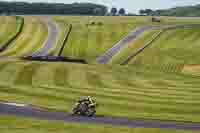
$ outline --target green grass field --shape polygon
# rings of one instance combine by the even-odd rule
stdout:
[[[195,131],[190,131],[174,130],[164,129],[166,130],[160,129],[149,129],[139,128],[135,128],[129,129],[131,128],[117,127],[108,126],[89,124],[83,124],[65,123],[57,121],[53,121],[53,122],[37,120],[24,118],[20,118],[8,116],[1,116],[0,125],[1,133],[11,133],[9,132],[16,133],[42,133],[53,133],[57,132],[62,133],[79,133],[77,132],[86,133],[94,133],[92,132],[99,133],[117,133],[115,132],[122,133],[169,133],[195,133]]]
[[[0,89],[1,94],[0,99],[21,102],[65,111],[70,112],[72,106],[76,99],[84,95],[90,95],[95,97],[100,105],[102,105],[98,110],[98,115],[113,116],[119,117],[152,119],[171,120],[187,121],[200,122],[200,117],[197,115],[200,110],[199,103],[199,89],[200,85],[198,76],[194,76],[182,74],[164,73],[153,70],[149,71],[141,68],[113,66],[109,66],[85,65],[54,63],[39,63],[23,62],[11,63],[1,62],[0,68],[1,72]]]
[[[0,48],[6,44],[10,39],[14,37],[21,25],[20,21],[19,23],[20,20],[17,20],[16,17],[11,17],[3,16],[1,17],[0,18]]]
[[[144,33],[137,39],[133,42],[132,42],[125,48],[113,57],[110,63],[111,64],[120,64],[124,62],[130,55],[136,52],[141,48],[143,47],[153,39],[159,34],[161,30],[149,30],[151,31],[147,31]]]
[[[134,64],[134,65],[138,64],[145,65],[152,65],[157,66],[170,65],[176,64],[178,65],[183,64],[185,65],[198,64],[200,63],[200,59],[198,55],[199,53],[198,48],[199,50],[199,45],[198,45],[200,41],[199,38],[200,33],[200,29],[199,27],[195,27],[193,28],[177,29],[173,30],[169,30],[162,34],[161,37],[154,42],[152,44],[149,48],[146,49],[129,63],[130,64]]]

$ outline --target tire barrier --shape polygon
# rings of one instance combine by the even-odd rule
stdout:
[[[51,62],[66,62],[75,63],[88,64],[85,60],[81,59],[71,59],[67,57],[57,56],[26,56],[28,57],[23,57],[21,58],[22,60],[35,61]]]

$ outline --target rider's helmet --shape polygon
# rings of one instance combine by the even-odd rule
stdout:
[[[83,102],[89,105],[90,106],[92,106],[96,104],[94,99],[90,96],[83,96],[85,97],[81,97],[78,102],[81,103]]]

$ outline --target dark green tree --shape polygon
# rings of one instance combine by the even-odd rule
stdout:
[[[116,9],[118,8],[112,8],[110,12],[111,15],[114,16],[116,15],[118,10]]]
[[[139,12],[140,15],[146,15],[146,14],[145,10],[141,9]]]
[[[147,15],[148,16],[152,15],[154,11],[150,9],[144,9],[146,10],[141,10],[138,12],[142,15]]]
[[[126,14],[126,12],[124,8],[121,8],[118,13],[118,14],[122,16]]]

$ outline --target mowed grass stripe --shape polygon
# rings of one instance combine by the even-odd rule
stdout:
[[[9,19],[8,21],[9,18],[6,16],[1,16],[0,19],[0,31],[1,31],[0,35],[3,36],[4,36],[5,32],[6,34],[6,29],[9,23]]]
[[[173,84],[170,85],[164,83],[166,82],[161,82],[162,84],[159,83],[159,81],[157,85],[157,80],[153,81],[151,80],[145,83],[145,85],[149,85],[145,87],[146,86],[142,86],[139,84],[144,84],[139,82],[138,82],[134,80],[130,80],[127,82],[120,82],[123,80],[116,79],[116,75],[115,77],[111,77],[109,80],[111,83],[111,85],[107,82],[103,85],[108,84],[106,87],[109,88],[116,88],[117,84],[116,87],[114,84],[112,87],[112,83],[118,84],[124,86],[126,86],[126,84],[131,85],[126,87],[126,89],[132,90],[132,89],[134,90],[138,88],[139,88],[139,90],[143,88],[149,88],[149,91],[158,90],[163,90],[166,94],[165,89],[167,92],[169,88],[174,94],[177,90],[177,92],[192,92],[196,93],[199,92],[198,87],[198,85],[196,88],[191,86],[185,86],[181,84],[177,83],[176,86],[173,87]],[[161,85],[167,86],[168,87],[164,89]],[[105,74],[105,78],[103,75],[103,79],[105,79],[106,75]],[[117,88],[122,89],[122,87],[119,87]],[[141,81],[141,79],[138,79],[138,81]],[[89,79],[88,79],[87,82],[91,80]],[[88,74],[86,73],[85,75],[87,76]],[[124,81],[126,80],[128,79],[124,79]],[[193,85],[195,83],[194,81]],[[85,73],[84,71],[83,74]],[[187,89],[185,88],[188,87]],[[47,65],[46,67],[48,67]],[[97,83],[96,85],[98,85]],[[101,87],[100,85],[99,87]],[[45,67],[44,68],[45,70]]]
[[[118,89],[118,93],[120,89],[122,93],[123,92],[127,92],[135,94],[136,93],[144,93],[159,94],[157,95],[162,94],[162,91],[164,90],[163,94],[169,94],[171,97],[171,95],[175,97],[177,96],[178,98],[178,96],[182,98],[185,96],[185,97],[189,96],[190,97],[192,93],[193,92],[189,93],[186,88],[185,90],[187,91],[185,92],[186,91],[181,92],[183,91],[177,91],[175,90],[169,91],[163,88],[163,89],[159,89],[149,88],[149,92],[148,90],[148,86],[146,89],[138,88],[140,89],[135,89],[135,87],[132,88],[130,87],[124,89],[122,88],[118,88],[112,89],[112,87],[107,86],[107,91],[114,92]],[[65,73],[66,70],[62,70],[58,69],[55,72],[55,73],[57,76],[54,76],[54,77],[56,84],[56,85],[61,86],[69,86],[66,82],[66,80],[68,73]],[[97,90],[98,92],[98,90],[94,88],[98,87],[105,87],[104,90],[106,90],[106,86],[104,84],[100,83],[100,86],[98,86],[98,82],[102,82],[101,81],[97,76],[97,75],[92,74],[92,77],[89,78],[88,80],[89,86],[91,80],[95,82],[92,86],[93,88],[93,90]],[[88,79],[88,75],[89,77],[90,75],[91,77],[91,73],[86,72],[88,73],[86,73]],[[83,88],[86,86],[81,85],[83,86],[79,86],[79,88]],[[191,96],[194,96],[196,95],[196,92],[193,93],[195,94]],[[94,79],[97,78],[98,78],[98,81]],[[57,75],[63,75],[60,77]],[[60,84],[56,82],[61,82]],[[84,88],[86,89],[91,89],[89,88]],[[63,77],[65,78],[60,78]],[[74,85],[73,87],[75,87]],[[122,85],[123,87],[123,84]]]
[[[178,30],[168,30],[166,31],[165,31],[164,35],[161,35],[159,39],[156,40],[156,42],[158,42],[162,43],[163,41],[167,43],[170,39],[174,39],[174,36],[179,33],[181,32]],[[148,59],[142,60],[140,59],[143,57],[143,53],[145,53],[146,50],[147,52],[149,48],[153,47],[153,45],[155,45],[153,42],[152,46],[151,46],[147,49],[143,50],[145,51],[143,52],[142,53],[135,57],[137,58],[133,59],[132,60],[129,64],[131,64],[135,62],[137,62],[137,60],[140,60],[140,63],[141,61],[143,65],[145,61],[152,61],[152,58],[153,57],[149,56],[146,58]],[[161,48],[163,44],[162,44],[157,47],[160,47]],[[154,50],[154,52],[155,54],[153,55],[157,54],[158,51],[155,52]],[[148,58],[148,57],[152,57],[151,58]]]
[[[68,71],[67,84],[71,86],[77,86],[77,87],[81,86],[85,85],[83,86],[89,87],[89,85],[86,78],[86,74],[83,70],[79,69],[74,69],[73,66],[69,66],[68,69]],[[78,76],[78,80],[77,78]]]
[[[200,28],[182,28],[184,29],[179,28],[181,29],[170,30],[163,34],[158,40],[153,43],[152,47],[151,47],[147,49],[137,57],[135,61],[137,60],[141,62],[143,62],[143,64],[156,64],[158,65],[163,64],[164,60],[166,62],[168,62],[168,64],[177,63],[175,62],[181,61],[185,63],[183,64],[198,64],[199,62],[199,57],[198,55],[199,53],[197,49],[199,49],[199,38],[196,36],[198,36],[200,32]],[[155,62],[156,60],[161,62],[157,63]],[[147,57],[151,57],[151,59],[149,58]],[[192,61],[191,59],[192,57]]]
[[[55,85],[58,86],[66,86],[67,85],[68,73],[68,69],[64,68],[58,66],[57,68],[56,66],[56,70],[54,72],[54,77]]]
[[[111,81],[111,85],[107,84],[108,82],[103,83],[103,79],[104,81],[105,77],[100,77],[101,73],[100,75],[89,73],[87,71],[87,77],[89,84],[92,83],[92,86],[95,87],[113,88],[123,91],[124,90],[131,92],[134,91],[150,93],[150,92],[155,93],[160,92],[158,93],[162,93],[163,90],[165,94],[166,93],[171,95],[175,94],[174,95],[178,94],[186,96],[189,95],[186,93],[193,92],[195,93],[200,91],[197,89],[189,89],[189,92],[188,89],[183,88],[182,91],[179,89],[180,90],[176,90],[176,88],[170,87],[171,90],[168,93],[168,87],[166,88],[164,88],[162,86],[155,87],[157,86],[158,85],[153,85],[154,87],[152,87],[149,83],[149,86],[145,87],[140,85],[140,83],[136,81],[130,81],[132,80],[127,81],[127,79],[119,80],[114,79],[116,78],[112,78],[105,81],[110,81],[109,84]],[[122,81],[126,81],[127,82],[122,82]],[[179,87],[181,88],[182,86]],[[159,88],[161,87],[162,87],[163,88]],[[135,84],[136,83],[138,84]],[[120,87],[121,86],[123,87]],[[172,93],[169,93],[170,92]]]
[[[21,51],[17,54],[22,56],[26,55],[30,55],[42,48],[44,46],[46,39],[47,41],[48,34],[48,30],[46,25],[38,19],[37,22],[38,23],[37,27],[37,31],[35,31],[34,35],[31,37],[33,37],[32,40],[27,47],[21,50]]]
[[[5,16],[1,16],[0,19],[0,31],[5,31],[4,30],[5,26],[4,28],[4,26],[6,23],[6,18],[5,20],[6,17]],[[0,34],[1,34],[1,33],[0,32]],[[2,30],[2,29],[3,29],[3,30]]]
[[[6,33],[6,30],[8,26],[8,18],[4,16],[2,17],[0,17],[0,22],[1,20],[0,25],[0,29],[1,33],[0,31],[0,38],[1,36],[0,40],[0,44],[2,44],[3,41]]]
[[[69,92],[74,93],[81,93],[94,96],[106,97],[114,99],[118,99],[120,97],[121,100],[133,101],[141,103],[140,102],[148,103],[148,102],[152,103],[163,104],[168,104],[166,103],[173,105],[181,105],[185,104],[194,105],[199,105],[200,103],[199,101],[189,100],[181,99],[177,97],[176,99],[170,99],[170,97],[153,97],[152,95],[144,94],[137,94],[137,93],[133,95],[127,94],[123,94],[123,95],[119,93],[113,92],[114,93],[109,92],[111,93],[106,92],[100,88],[99,89],[97,92],[97,90],[93,89],[95,90],[84,88],[81,90],[80,88],[66,89],[70,87],[65,86],[67,87],[65,88],[60,88],[60,90],[56,89],[57,90],[62,92],[65,93]],[[52,89],[53,91],[53,88]],[[98,94],[97,93],[98,91]]]
[[[5,45],[5,43],[9,40],[15,35],[18,30],[18,28],[20,25],[20,23],[17,23],[16,17],[7,16],[0,19],[5,19],[5,23],[4,21],[5,24],[1,25],[3,26],[1,29],[0,40],[0,44],[1,46]]]
[[[141,82],[142,80],[143,79],[139,80],[139,79],[135,81],[136,80],[131,81],[131,80],[127,82],[122,82],[122,80],[117,80],[113,78],[114,79],[106,79],[110,81],[111,82],[105,82],[105,84],[107,87],[108,88],[118,88],[123,89],[123,87],[125,88],[127,88],[131,90],[132,89],[138,89],[136,88],[140,89],[145,88],[149,90],[150,91],[159,90],[175,92],[186,93],[191,93],[189,92],[198,93],[200,92],[199,89],[199,85],[191,85],[193,84],[188,85],[177,83],[177,85],[175,86],[164,86],[156,84],[152,84],[151,82],[155,80],[144,81],[146,82]],[[124,80],[126,80],[125,78]],[[119,86],[123,86],[121,87]],[[132,84],[133,83],[135,84]]]
[[[10,55],[18,56],[18,54],[19,54],[21,50],[26,49],[24,48],[28,46],[26,45],[29,45],[32,40],[32,39],[37,33],[37,28],[36,27],[32,29],[34,30],[29,34],[29,35],[24,42],[19,43],[21,44],[16,44],[19,46],[14,50],[16,51],[13,51]]]
[[[191,37],[192,37],[195,32],[194,31],[189,29],[190,30],[185,29],[185,30],[181,32],[180,30],[178,34],[180,35],[178,36],[177,37],[181,40],[186,40]],[[196,30],[196,29],[195,28],[195,30]]]
[[[200,36],[200,32],[195,32],[195,34],[191,37],[190,41],[195,42],[193,43],[198,43],[200,39],[199,36]]]
[[[54,73],[57,65],[53,63],[50,65],[47,64],[49,63],[41,63],[42,65],[43,66],[39,67],[35,74],[34,74],[32,78],[32,82],[34,86],[43,85],[47,85],[49,86],[54,85]]]
[[[18,39],[14,42],[14,46],[9,48],[3,55],[6,56],[22,56],[30,54],[37,50],[43,46],[45,40],[46,40],[48,32],[47,29],[43,23],[43,26],[37,18],[25,18],[25,22],[26,26],[25,28],[29,28],[28,32],[24,31]]]
[[[102,87],[102,88],[106,87],[104,83],[102,81],[101,76],[100,78],[99,74],[92,72],[86,72],[86,76],[88,83],[90,86],[94,87],[94,91],[96,87]]]
[[[109,84],[107,83],[109,82],[106,82],[102,85],[105,86],[107,88],[116,88],[124,90],[122,89],[124,88],[119,86],[125,86],[126,90],[132,91],[131,90],[137,91],[136,90],[140,91],[144,91],[146,89],[144,88],[149,88],[149,89],[145,91],[152,92],[158,92],[160,89],[160,91],[164,91],[164,93],[167,93],[168,90],[173,93],[180,93],[180,95],[181,95],[191,92],[198,93],[199,91],[198,86],[195,88],[191,86],[186,89],[187,86],[183,86],[181,83],[180,85],[178,84],[175,86],[174,87],[170,85],[168,86],[169,85],[164,83],[166,82],[161,82],[164,84],[158,85],[160,84],[159,81],[157,85],[157,79],[156,82],[152,81],[151,82],[149,81],[145,83],[146,87],[144,86],[142,86],[140,85],[144,83],[137,82],[142,80],[135,81],[130,80],[125,82],[120,82],[123,81],[115,78],[117,77],[111,77],[111,78],[107,80],[110,81],[109,83],[111,82],[111,84]],[[89,77],[87,75],[91,75],[87,73],[89,72],[83,72],[83,75],[86,75],[87,78]],[[86,81],[90,84],[90,79],[95,80],[95,78],[93,77],[89,79]],[[89,85],[84,86],[84,83],[78,87],[87,87]],[[97,87],[101,87],[103,86],[98,86],[98,84],[94,84],[96,88]],[[163,88],[161,85],[167,86],[167,88]],[[105,75],[101,78],[104,79],[105,79],[106,75]],[[79,83],[78,78],[77,79],[73,79],[75,80]],[[45,66],[44,69],[47,68],[49,66]],[[98,83],[100,80],[100,78],[96,77],[98,78]],[[128,79],[124,79],[124,81],[126,80]],[[93,86],[94,85],[90,85],[89,86]],[[57,72],[55,71],[54,71],[55,73]],[[43,81],[48,81],[46,80],[45,80]],[[112,85],[113,82],[114,85]],[[126,85],[128,84],[129,86]],[[46,78],[48,78],[47,76]],[[94,74],[93,75],[94,77]],[[137,89],[138,88],[140,89]]]
[[[0,72],[5,70],[3,69],[6,68],[6,67],[11,65],[13,63],[7,62],[1,62],[0,65]]]
[[[31,39],[33,34],[36,31],[37,27],[36,29],[36,24],[31,21],[32,20],[27,20],[27,17],[24,22],[24,27],[22,31],[22,32],[10,46],[6,51],[0,54],[0,56],[12,56],[16,54],[17,50],[23,49]]]
[[[32,30],[29,34],[24,41],[24,42],[14,44],[19,47],[16,47],[16,49],[12,51],[13,52],[8,55],[19,56],[20,56],[21,51],[25,49],[25,51],[27,47],[31,46],[33,42],[32,42],[35,38],[36,35],[37,37],[38,25],[40,24],[33,22],[32,21],[33,25]]]
[[[114,56],[113,57],[111,61],[110,60],[110,64],[120,64],[124,62],[126,60],[127,60],[130,55],[136,52],[140,49],[144,47],[149,41],[155,38],[155,36],[159,34],[160,30],[150,30],[145,32],[135,40],[131,42],[128,46],[123,49],[117,54]]]
[[[131,94],[142,93],[150,93],[151,95],[156,94],[157,94],[158,97],[161,94],[166,94],[172,96],[174,96],[174,98],[179,97],[183,98],[189,96],[195,96],[197,94],[196,91],[198,91],[198,89],[194,89],[195,92],[192,92],[194,91],[188,92],[187,88],[182,91],[177,90],[177,91],[172,88],[171,89],[173,90],[169,91],[168,89],[160,88],[162,89],[149,87],[143,88],[138,88],[138,89],[134,87],[133,88],[129,87],[124,88],[126,89],[120,88],[116,88],[112,89],[111,87],[107,86],[105,86],[105,84],[100,83],[100,87],[97,82],[101,82],[101,80],[97,75],[93,74],[92,75],[93,76],[89,78],[88,81],[89,81],[88,83],[90,84],[90,81],[95,82],[95,83],[91,85],[91,89],[92,87],[95,87],[91,90],[97,90],[97,91],[99,90],[94,88],[98,87],[99,88],[104,87],[104,91],[111,92],[119,92],[125,94],[122,92],[126,92],[128,94],[133,93]],[[68,77],[67,69],[63,69],[59,67],[54,71],[54,75],[55,85],[60,86],[68,86],[67,81],[67,75]],[[87,77],[90,76],[92,74],[87,72],[87,74],[86,72]],[[39,67],[39,65],[35,65],[35,67]],[[85,86],[79,86],[80,88]],[[32,76],[32,74],[28,74],[31,76]],[[120,85],[124,86],[123,84]],[[89,89],[90,89],[90,88],[86,88]],[[48,67],[47,65],[46,67]],[[58,76],[59,75],[61,76]]]
[[[21,68],[19,72],[17,77],[16,78],[14,82],[14,84],[19,85],[32,85],[32,78],[37,71],[38,69],[42,64],[38,65],[40,64],[36,64],[32,63],[30,64],[25,65],[27,66],[21,67]]]
[[[86,90],[86,91],[95,92],[100,92],[98,91],[104,92],[108,94],[118,95],[122,95],[122,97],[147,97],[152,99],[167,100],[171,100],[184,101],[188,102],[199,103],[198,100],[200,100],[199,98],[199,94],[195,93],[179,93],[168,91],[170,92],[166,93],[161,91],[148,91],[147,88],[142,90],[138,89],[134,90],[123,89],[113,88],[105,88],[95,87],[95,86],[90,88],[78,87],[80,88],[71,86],[65,86],[67,87],[71,87],[75,89],[75,90],[80,92]],[[56,85],[55,89],[57,87]]]
[[[34,88],[35,91],[34,92],[32,91],[31,90],[30,88],[16,87],[7,87],[3,86],[0,91],[7,93],[22,95],[27,96],[34,97],[38,97],[43,98],[41,97],[52,99],[63,100],[67,100],[66,98],[53,95],[52,94],[50,95],[47,93],[39,92],[38,89]],[[28,89],[29,89],[30,89],[29,91]]]
[[[132,88],[129,87],[131,91]],[[196,88],[194,91],[196,92]],[[188,91],[186,90],[185,88],[186,92]],[[153,89],[152,87],[151,90]],[[173,89],[173,88],[172,87],[172,89]],[[198,90],[197,89],[197,91],[198,91]]]
[[[23,65],[27,65],[23,63],[13,64],[12,63],[8,65],[1,71],[0,72],[1,78],[0,82],[2,83],[6,83],[8,85],[12,85],[14,80],[15,80],[17,74],[20,69]]]

